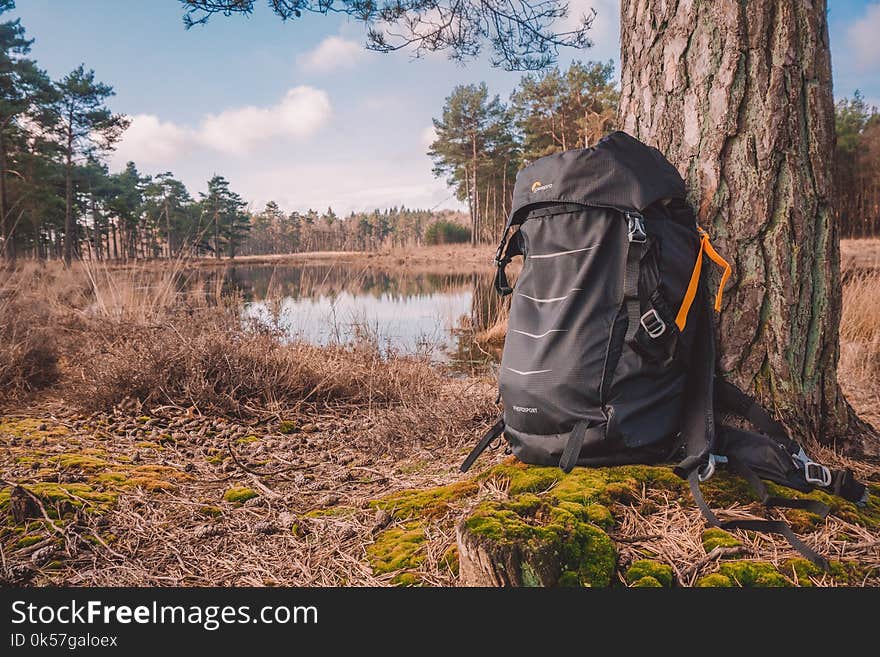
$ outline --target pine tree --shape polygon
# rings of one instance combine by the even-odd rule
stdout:
[[[459,199],[468,201],[472,227],[472,243],[476,243],[481,233],[481,219],[485,211],[481,207],[480,185],[487,155],[498,149],[500,144],[511,139],[507,111],[497,95],[491,98],[485,83],[478,85],[457,86],[446,100],[440,119],[434,119],[433,123],[437,136],[428,153],[434,161],[434,175],[446,176],[449,184],[455,188]]]
[[[112,150],[131,121],[123,115],[114,115],[103,103],[114,94],[112,87],[96,81],[94,71],[87,71],[82,64],[55,84],[57,95],[54,110],[58,120],[56,132],[63,151],[65,174],[65,191],[64,262],[69,266],[77,246],[78,233],[74,210],[74,169],[77,162],[82,158],[99,156]]]
[[[34,61],[24,56],[30,52],[32,40],[26,38],[24,28],[18,19],[0,23],[0,253],[10,266],[14,264],[16,253],[16,228],[22,215],[20,211],[16,220],[10,214],[10,195],[8,175],[11,168],[17,168],[11,146],[28,132],[28,123],[40,128],[45,121],[45,108],[53,99],[53,90],[50,80]],[[0,0],[0,16],[16,8],[14,0]]]
[[[511,110],[523,139],[523,157],[528,162],[547,155],[568,149],[589,147],[613,128],[617,104],[617,95],[613,81],[613,63],[574,62],[564,74],[557,67],[544,73],[524,76],[511,97]]]

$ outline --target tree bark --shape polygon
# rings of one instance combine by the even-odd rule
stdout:
[[[876,443],[845,401],[837,381],[841,292],[838,230],[833,220],[834,116],[826,1],[792,0],[623,0],[621,6],[621,51],[622,85],[618,119],[624,130],[662,151],[685,177],[699,220],[734,267],[733,283],[728,287],[720,322],[720,371],[773,408],[799,438],[810,436],[824,443],[876,450]]]
[[[65,177],[65,221],[64,250],[63,254],[65,267],[69,267],[72,260],[74,240],[73,199],[73,183],[72,179],[73,157],[73,116],[71,112],[69,119],[70,128],[68,132],[66,156]]]

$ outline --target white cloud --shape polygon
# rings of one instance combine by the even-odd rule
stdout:
[[[587,37],[593,42],[593,47],[582,54],[581,59],[605,60],[612,59],[619,63],[619,40],[620,0],[570,0],[568,16],[560,24],[561,28],[571,30],[578,26],[583,16],[591,17],[593,9],[596,13]],[[618,78],[620,70],[615,70]]]
[[[880,22],[880,3],[867,5],[864,16],[852,24],[848,30],[849,40],[855,56],[855,62],[860,70],[873,69],[880,65]]]
[[[437,138],[437,134],[436,130],[433,125],[427,127],[422,131],[421,136],[420,143],[427,151]]]
[[[309,72],[324,73],[340,69],[352,68],[365,53],[363,45],[355,41],[338,36],[329,36],[320,42],[314,49],[299,56],[297,62],[301,68]]]
[[[430,164],[426,161],[412,159],[405,163],[392,159],[369,157],[359,157],[342,161],[293,164],[277,162],[271,167],[247,169],[235,177],[236,187],[258,208],[269,200],[274,200],[285,210],[323,209],[331,205],[337,213],[346,214],[350,212],[390,207],[402,204],[411,207],[427,208],[439,204],[443,207],[461,208],[443,181],[435,179],[430,175]],[[344,179],[344,186],[338,183]]]
[[[205,148],[232,155],[243,155],[273,140],[294,140],[306,138],[324,126],[332,114],[331,103],[326,91],[306,86],[299,86],[289,90],[277,104],[267,107],[247,106],[225,110],[215,115],[206,115],[196,127],[182,126],[150,114],[140,114],[132,116],[132,124],[125,133],[112,159],[113,165],[117,167],[130,160],[145,164],[166,164],[188,151]]]
[[[301,138],[311,135],[325,124],[331,113],[331,103],[325,91],[306,86],[299,86],[289,90],[279,104],[264,108],[249,106],[224,111],[217,115],[209,115],[203,120],[199,132],[199,141],[215,150],[232,154],[243,154],[259,144],[275,138]]]
[[[125,132],[122,140],[114,154],[113,159],[114,164],[120,165],[132,160],[140,164],[162,164],[174,157],[192,143],[192,137],[191,132],[171,122],[163,122],[157,116],[150,114],[138,114],[131,117],[132,123]]]

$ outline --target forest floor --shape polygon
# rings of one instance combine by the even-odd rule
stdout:
[[[563,490],[567,483],[553,468],[524,473],[499,451],[486,454],[471,475],[460,475],[456,469],[478,435],[496,416],[494,383],[489,376],[460,376],[424,359],[383,358],[374,344],[321,348],[301,344],[283,345],[268,331],[242,331],[234,306],[196,291],[183,300],[133,275],[129,280],[26,266],[0,283],[0,585],[284,585],[455,585],[458,581],[455,525],[472,510]],[[782,540],[738,531],[735,536],[706,532],[700,514],[665,469],[599,469],[569,476],[589,477],[596,501],[586,508],[615,544],[612,582],[693,585],[880,585],[880,467],[811,445],[821,461],[851,467],[872,486],[871,504],[863,510],[833,499],[834,512],[824,522],[796,510],[785,514],[807,542],[834,560],[832,575],[812,571]],[[842,332],[841,383],[858,413],[880,429],[880,267],[848,277]],[[736,517],[761,516],[753,497],[731,478],[719,477],[710,501]],[[859,268],[870,267],[871,253],[859,246]]]

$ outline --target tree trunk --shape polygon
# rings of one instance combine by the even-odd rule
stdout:
[[[16,257],[14,224],[9,217],[7,186],[6,181],[7,167],[6,146],[4,132],[7,125],[5,121],[0,128],[0,236],[3,240],[3,257],[8,267],[14,270]]]
[[[73,157],[73,116],[69,117],[70,125],[68,132],[66,155],[65,178],[65,228],[63,254],[65,266],[69,267],[72,261],[74,236],[73,219],[73,183],[72,179]]]
[[[473,213],[472,222],[473,226],[472,241],[472,245],[476,245],[479,241],[480,226],[479,207],[478,185],[477,174],[477,151],[476,132],[472,136],[472,176],[471,180],[472,188],[472,199]]]
[[[838,230],[832,219],[835,133],[826,1],[758,0],[747,3],[730,0],[623,0],[621,7],[621,52],[622,88],[618,121],[624,130],[662,151],[685,177],[699,220],[734,267],[734,281],[727,291],[720,321],[720,367],[722,372],[773,408],[799,437],[811,436],[824,443],[866,447],[867,427],[857,419],[843,397],[837,381],[841,292]]]

